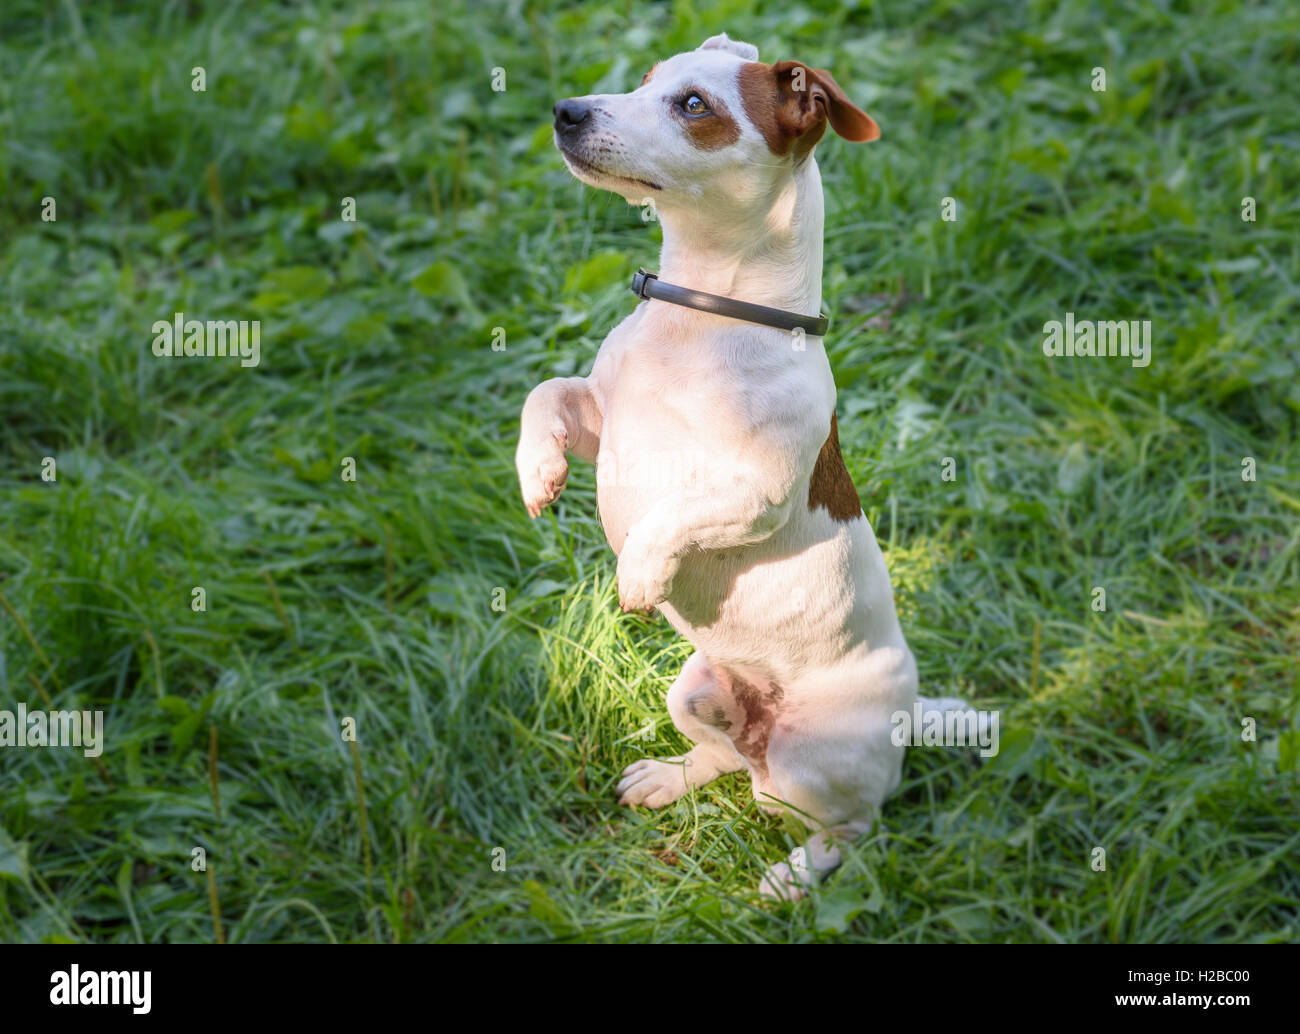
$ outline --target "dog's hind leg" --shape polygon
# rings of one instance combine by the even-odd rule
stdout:
[[[745,761],[719,726],[729,721],[732,704],[723,692],[706,658],[697,651],[687,662],[667,693],[667,707],[676,727],[697,744],[685,756],[660,759],[643,759],[625,768],[617,788],[620,804],[660,808],[723,774],[745,768]]]
[[[770,867],[757,888],[764,897],[790,901],[802,898],[808,889],[841,863],[844,843],[869,830],[882,804],[900,781],[904,748],[893,743],[888,707],[875,706],[824,714],[818,723],[808,719],[794,727],[784,716],[777,719],[766,755],[771,785],[780,799],[815,832],[805,845],[792,851],[786,860]]]
[[[802,847],[795,849],[786,860],[769,867],[759,886],[759,893],[766,898],[781,901],[797,901],[805,896],[807,889],[842,863],[842,844],[869,830],[872,824],[870,819],[835,826],[817,833]]]

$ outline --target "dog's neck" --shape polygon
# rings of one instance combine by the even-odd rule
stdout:
[[[791,180],[775,193],[758,220],[737,219],[721,230],[716,212],[704,219],[699,212],[687,209],[659,212],[664,235],[658,273],[661,280],[696,290],[813,316],[820,312],[824,214],[822,189],[816,161],[810,155]]]

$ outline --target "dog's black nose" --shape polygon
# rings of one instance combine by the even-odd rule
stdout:
[[[575,132],[590,118],[591,110],[589,105],[579,100],[573,99],[566,99],[556,104],[553,109],[555,130],[563,134]]]

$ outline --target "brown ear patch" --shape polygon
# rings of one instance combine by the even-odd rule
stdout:
[[[812,510],[819,506],[824,507],[834,520],[844,522],[854,520],[863,514],[861,503],[843,460],[839,442],[836,416],[832,412],[830,432],[818,456],[809,485],[808,508]]]
[[[747,117],[763,136],[769,148],[774,154],[783,155],[788,154],[793,138],[785,109],[787,103],[775,79],[770,65],[756,62],[742,64],[738,78],[738,87]]]
[[[828,124],[839,136],[854,142],[870,141],[880,137],[879,128],[871,117],[853,104],[828,71],[809,67],[795,61],[784,61],[771,65],[752,61],[741,66],[738,85],[746,115],[762,135],[773,153],[781,157],[793,152],[796,161],[801,160],[822,137]]]
[[[713,151],[732,145],[739,139],[741,133],[740,126],[724,103],[701,89],[692,89],[708,106],[711,113],[703,116],[691,117],[685,114],[673,103],[670,110],[674,118],[683,125],[690,143],[700,150]]]
[[[650,82],[659,64],[657,61],[645,75],[644,75],[640,85],[643,86]]]

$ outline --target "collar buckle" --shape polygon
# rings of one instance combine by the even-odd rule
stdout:
[[[634,276],[632,281],[631,288],[632,292],[642,299],[648,299],[646,292],[647,280],[658,280],[657,274],[640,267]]]

